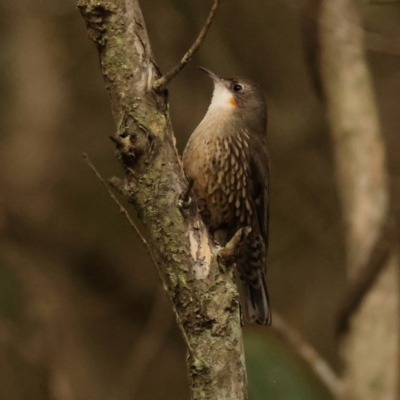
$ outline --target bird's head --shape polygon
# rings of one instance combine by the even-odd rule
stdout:
[[[222,78],[206,68],[199,67],[199,69],[206,73],[214,82],[214,90],[212,99],[209,110],[220,112],[225,111],[242,114],[254,114],[263,117],[266,112],[266,108],[265,101],[259,86],[248,79],[236,77],[230,78]]]

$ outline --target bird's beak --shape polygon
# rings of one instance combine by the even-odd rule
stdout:
[[[199,66],[197,68],[204,72],[212,78],[215,83],[222,83],[223,79],[223,78],[220,77],[213,72],[205,68]]]

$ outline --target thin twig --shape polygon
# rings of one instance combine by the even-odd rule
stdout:
[[[150,246],[133,221],[127,211],[118,200],[95,167],[91,162],[87,154],[85,152],[83,155],[84,160],[91,169],[95,175],[100,181],[106,189],[109,194],[111,198],[116,204],[119,208],[120,212],[125,216],[131,226],[135,231],[144,245],[157,271],[163,287],[171,303],[172,308],[175,315],[178,326],[181,331],[183,337],[186,344],[188,348],[189,353],[195,358],[195,356],[182,322],[181,318],[176,308],[170,293],[169,292],[162,273],[151,251]]]
[[[400,2],[399,0],[379,0],[371,1],[371,0],[366,3],[369,5],[388,5],[399,4]]]
[[[395,212],[390,206],[386,222],[383,225],[369,256],[364,266],[359,271],[353,280],[351,280],[347,287],[340,306],[337,319],[336,332],[337,337],[346,333],[349,327],[349,322],[353,314],[357,311],[359,306],[367,293],[369,293],[370,289],[383,269],[386,265],[391,252],[395,236]]]
[[[308,343],[304,339],[299,332],[292,327],[288,325],[276,311],[274,311],[274,316],[272,326],[273,329],[295,349],[302,358],[310,367],[316,375],[325,385],[336,398],[340,398],[344,391],[342,382],[322,356]]]
[[[91,162],[87,154],[85,152],[83,155],[84,160],[91,169],[95,175],[100,181],[106,189],[112,199],[118,207],[120,212],[123,214],[128,221],[130,225],[135,231],[144,245],[151,259],[157,270],[161,280],[164,286],[163,276],[155,259],[151,251],[150,247],[148,243],[134,222],[131,218],[127,211],[118,200],[113,193],[110,188],[95,167]]]
[[[152,309],[145,326],[142,330],[139,337],[135,343],[125,367],[109,400],[127,400],[137,398],[136,394],[142,377],[150,363],[152,362],[162,348],[164,342],[171,326],[172,318],[171,312],[166,308],[165,293],[161,287],[157,287],[153,302]]]
[[[185,66],[191,59],[193,55],[197,52],[207,33],[211,25],[214,18],[216,12],[221,0],[214,0],[214,2],[207,19],[197,38],[191,47],[186,53],[178,64],[164,75],[160,78],[154,82],[154,89],[159,92],[162,92],[169,83]]]
[[[119,178],[114,176],[110,178],[109,178],[108,182],[112,188],[120,194],[124,196],[126,196],[126,192],[124,186],[124,181]]]
[[[392,56],[399,57],[400,55],[400,41],[398,37],[393,36],[385,35],[375,32],[365,31],[365,39],[367,50],[372,51],[378,53],[387,54]]]

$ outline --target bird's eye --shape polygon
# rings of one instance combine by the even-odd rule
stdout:
[[[236,92],[238,92],[242,90],[243,89],[241,85],[237,84],[236,83],[233,87],[233,90]]]

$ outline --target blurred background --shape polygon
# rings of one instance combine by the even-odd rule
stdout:
[[[72,0],[0,0],[0,162],[0,399],[13,400],[33,399],[77,400],[122,399],[189,399],[185,358],[185,348],[165,295],[159,290],[159,281],[145,249],[81,158],[86,151],[105,179],[123,172],[114,157],[114,146],[108,138],[115,131],[108,98],[99,68],[97,52],[88,40],[84,23]],[[201,64],[223,76],[243,75],[261,84],[269,108],[268,136],[272,162],[270,245],[268,260],[268,283],[273,307],[321,353],[337,372],[341,367],[333,333],[337,306],[343,292],[346,275],[344,233],[325,107],[319,96],[310,56],[317,42],[315,35],[316,20],[311,1],[306,4],[290,0],[223,1],[207,38],[193,60],[170,85],[170,111],[180,153],[209,105],[213,83],[194,67]],[[388,154],[390,178],[395,200],[400,194],[400,4],[371,2],[362,5],[368,60],[372,73]],[[268,327],[244,326],[251,399],[328,399],[332,398],[294,351]],[[141,3],[157,64],[164,72],[176,64],[194,40],[209,11],[211,2],[190,0],[148,0]]]

